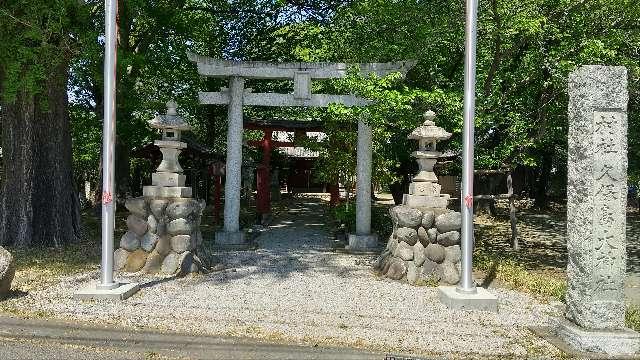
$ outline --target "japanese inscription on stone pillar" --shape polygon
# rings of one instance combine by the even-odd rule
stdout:
[[[568,230],[568,270],[567,317],[579,326],[589,329],[620,329],[624,327],[624,280],[626,272],[626,233],[627,143],[627,76],[625,67],[583,66],[571,74],[569,82],[569,137],[567,206]]]

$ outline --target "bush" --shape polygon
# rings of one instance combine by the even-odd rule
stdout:
[[[348,205],[343,203],[333,208],[330,212],[332,219],[338,227],[343,227],[347,233],[351,232],[355,230],[356,221],[355,206],[353,203]]]

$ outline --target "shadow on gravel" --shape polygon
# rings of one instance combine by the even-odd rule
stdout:
[[[7,300],[10,300],[22,298],[28,295],[30,293],[20,290],[11,290],[8,294],[8,295],[4,297],[0,297],[0,302]]]
[[[488,253],[515,258],[528,269],[564,269],[566,265],[566,220],[559,214],[548,214],[526,213],[520,212],[518,216],[518,232],[521,251],[514,251],[511,247],[511,232],[508,216],[500,216],[493,218],[479,216],[475,226],[478,246]]]
[[[339,254],[333,254],[319,253],[315,251],[300,251],[295,255],[291,255],[260,253],[256,252],[255,255],[250,258],[241,259],[241,263],[226,264],[227,268],[226,270],[206,275],[198,279],[195,279],[196,283],[224,283],[236,281],[246,278],[253,277],[259,277],[263,279],[265,285],[282,281],[296,275],[307,273],[312,273],[318,276],[327,275],[339,278],[345,278],[362,277],[355,269],[344,267],[338,260]],[[361,265],[357,260],[353,260],[357,263]]]
[[[142,289],[148,288],[172,281],[176,280],[178,277],[174,275],[169,277],[152,280],[141,284],[138,286]]]

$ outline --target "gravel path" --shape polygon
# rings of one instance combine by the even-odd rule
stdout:
[[[245,336],[280,342],[360,347],[375,351],[423,355],[448,354],[455,357],[474,355],[482,359],[490,354],[494,356],[554,356],[559,354],[554,347],[532,335],[526,327],[548,325],[553,317],[560,315],[557,305],[541,304],[527,295],[508,290],[491,289],[499,298],[500,314],[457,311],[449,311],[439,302],[436,288],[420,287],[379,279],[370,271],[371,256],[356,256],[331,252],[320,203],[307,199],[279,217],[272,227],[258,238],[260,250],[220,254],[229,269],[219,273],[175,279],[171,278],[130,278],[145,283],[138,294],[122,303],[79,302],[71,299],[72,292],[98,277],[96,272],[65,278],[58,286],[31,293],[15,301],[15,307],[29,312],[42,311],[54,317],[219,335]]]

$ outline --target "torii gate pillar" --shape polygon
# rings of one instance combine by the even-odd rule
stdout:
[[[228,125],[227,136],[227,153],[225,183],[224,222],[224,230],[215,234],[215,243],[221,245],[245,245],[244,231],[240,231],[239,219],[240,207],[241,171],[242,159],[243,115],[243,98],[245,79],[237,76],[232,76],[229,81]]]
[[[377,234],[371,232],[371,192],[372,158],[372,129],[370,125],[366,123],[364,117],[361,116],[358,120],[357,155],[356,210],[356,233],[348,235],[348,244],[346,249],[351,252],[367,252],[376,250],[378,245],[378,238]]]

